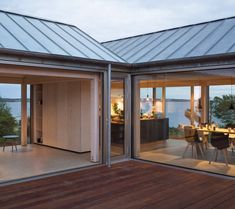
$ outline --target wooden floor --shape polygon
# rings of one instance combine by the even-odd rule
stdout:
[[[209,144],[209,148],[204,150],[204,156],[202,157],[199,152],[198,159],[195,155],[195,149],[194,152],[194,156],[192,156],[192,150],[188,149],[183,158],[184,151],[187,146],[187,142],[185,140],[173,139],[168,139],[170,140],[165,140],[153,142],[149,143],[141,144],[141,151],[138,156],[139,159],[147,160],[149,161],[162,163],[170,165],[174,165],[189,168],[220,174],[231,176],[235,177],[235,151],[234,153],[230,147],[228,150],[228,158],[229,166],[226,166],[224,156],[222,152],[219,152],[218,155],[217,162],[213,161],[210,165],[209,162],[210,160],[215,159],[214,152],[214,148]]]
[[[133,161],[118,163],[109,168],[102,166],[81,171],[47,178],[3,187],[0,188],[0,209],[14,208],[53,209],[88,208],[117,209],[137,209],[141,208],[152,209],[177,209],[181,208],[200,209],[208,209],[213,208],[220,209],[224,208],[229,209],[235,209],[235,180],[221,178],[165,167],[155,164]]]

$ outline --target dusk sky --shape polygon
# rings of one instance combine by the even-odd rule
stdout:
[[[74,0],[39,0],[35,1],[29,0],[0,0],[0,9],[48,19],[69,23],[75,25],[99,41],[105,41],[145,33],[191,24],[227,17],[234,16],[235,6],[235,0],[176,0],[166,0],[162,1],[156,0]],[[19,91],[15,85],[10,88],[7,88],[2,85],[0,87],[0,95],[5,96],[6,92],[9,97],[19,97]]]
[[[79,0],[39,0],[35,1],[29,0],[0,0],[0,8],[4,10],[55,20],[75,25],[89,34],[99,41],[105,41],[118,38],[151,32],[174,27],[222,18],[226,17],[235,16],[235,0],[166,0],[162,1],[158,0]]]

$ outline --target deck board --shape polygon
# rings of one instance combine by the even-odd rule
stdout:
[[[227,208],[235,208],[235,180],[195,173],[172,168],[165,167],[157,164],[135,161],[128,161],[115,164],[110,168],[103,166],[88,169],[77,172],[65,174],[27,182],[6,186],[0,187],[0,209],[6,209],[15,208],[13,209],[30,208],[38,209],[45,208],[67,209],[74,208],[108,209],[111,208],[132,209],[144,208],[149,209],[153,208],[169,209],[188,208],[193,209],[200,208],[214,208],[218,209]]]

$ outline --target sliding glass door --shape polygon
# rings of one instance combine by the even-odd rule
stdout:
[[[133,156],[140,159],[163,163],[228,175],[235,176],[235,160],[234,156],[235,144],[235,98],[234,94],[235,84],[235,73],[234,69],[216,69],[214,70],[208,70],[145,75],[136,75],[133,79],[133,90],[134,94],[133,99]],[[216,154],[218,148],[216,147],[219,143],[214,140],[223,140],[224,151]],[[220,138],[216,138],[219,134]]]
[[[129,119],[128,112],[127,113],[128,106],[128,102],[130,102],[130,100],[126,99],[130,97],[130,96],[131,95],[127,94],[128,89],[128,85],[127,83],[128,77],[125,75],[116,74],[112,77],[111,86],[111,157],[118,157],[122,156],[124,157],[128,155],[129,153],[128,134],[130,131],[128,127],[130,123],[128,123]]]

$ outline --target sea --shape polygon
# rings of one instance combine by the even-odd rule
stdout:
[[[190,120],[189,119],[185,117],[185,110],[189,109],[190,107],[190,101],[188,100],[167,100],[166,103],[166,117],[170,118],[169,119],[169,127],[177,127],[181,124],[185,125],[190,124]],[[12,102],[6,102],[9,107],[10,107],[12,115],[19,121],[21,117],[21,102],[19,101],[14,101]],[[29,117],[30,113],[30,103],[28,100],[27,105],[27,114]]]
[[[6,103],[11,110],[11,113],[16,119],[18,122],[21,118],[21,102],[17,101],[12,101],[14,102],[6,102]],[[30,116],[30,103],[28,100],[27,105],[27,115]]]

